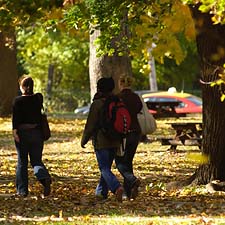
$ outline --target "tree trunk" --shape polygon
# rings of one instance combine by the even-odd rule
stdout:
[[[225,25],[213,25],[210,14],[203,14],[195,7],[191,7],[193,19],[194,19],[196,28],[196,40],[201,64],[203,108],[203,142],[202,151],[209,156],[209,164],[200,165],[193,177],[192,181],[196,184],[206,184],[214,180],[225,181],[225,102],[220,101],[221,91],[225,90],[223,85],[219,88],[218,86],[212,87],[209,84],[219,78],[218,73],[224,73],[223,66],[225,62]]]
[[[17,94],[18,92],[18,84],[17,80],[18,80],[17,70],[16,49],[16,42],[15,33],[13,32],[4,33],[0,32],[0,116],[5,116],[10,114],[12,109],[12,104],[13,100]]]
[[[123,74],[129,75],[132,76],[131,61],[129,57],[129,54],[125,52],[123,56],[119,56],[117,52],[117,46],[115,46],[116,41],[117,42],[121,42],[120,40],[126,36],[127,39],[129,35],[129,33],[128,28],[126,24],[127,18],[127,11],[124,12],[124,17],[121,21],[121,28],[122,26],[121,32],[118,36],[113,38],[112,42],[111,43],[113,49],[114,47],[115,52],[113,56],[110,56],[106,55],[98,57],[97,54],[97,49],[94,43],[94,42],[101,34],[100,30],[95,30],[93,34],[90,35],[90,51],[89,64],[89,68],[91,99],[93,99],[93,97],[96,92],[96,84],[98,79],[102,77],[113,77],[113,78],[115,82],[115,88],[114,93],[118,93],[119,89],[118,88],[118,83],[119,77]]]
[[[102,77],[113,77],[113,78],[115,82],[115,93],[119,92],[118,91],[118,80],[120,76],[120,75],[125,74],[131,75],[132,74],[130,57],[126,56],[119,56],[116,54],[112,56],[108,56],[106,55],[98,57],[97,54],[96,50],[96,46],[94,45],[94,41],[98,38],[100,34],[100,30],[95,30],[93,34],[91,35],[90,36],[90,47],[89,68],[90,84],[91,92],[91,100],[96,92],[96,84],[98,79]]]
[[[151,69],[150,70],[149,76],[150,90],[155,92],[158,91],[158,87],[157,82],[156,73],[155,64],[155,60],[153,56],[151,56],[149,60],[149,64]]]

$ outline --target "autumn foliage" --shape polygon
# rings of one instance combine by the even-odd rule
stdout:
[[[0,118],[0,205],[0,224],[23,224],[27,223],[34,224],[101,224],[168,224],[168,220],[171,224],[219,224],[215,222],[222,221],[225,217],[223,208],[224,204],[224,195],[222,192],[214,193],[209,193],[204,186],[194,187],[187,187],[183,189],[167,189],[169,183],[173,181],[182,180],[191,175],[199,163],[192,158],[186,156],[192,153],[198,154],[199,150],[196,146],[190,147],[179,146],[176,152],[167,151],[168,146],[162,146],[160,142],[156,140],[146,144],[141,143],[138,148],[134,163],[135,172],[142,180],[139,197],[133,201],[124,201],[122,204],[117,202],[111,193],[107,202],[97,202],[94,197],[94,193],[99,177],[99,172],[91,143],[88,144],[86,149],[80,148],[80,139],[85,120],[74,119],[58,119],[50,117],[50,124],[52,131],[52,136],[50,140],[45,143],[44,154],[43,159],[53,178],[52,193],[49,197],[42,198],[42,188],[35,178],[31,167],[29,170],[29,187],[30,193],[27,198],[19,198],[15,196],[15,170],[17,157],[11,133],[11,122],[10,118]],[[158,120],[158,130],[149,138],[153,139],[174,134],[165,120]],[[122,179],[114,165],[113,170],[122,182]]]

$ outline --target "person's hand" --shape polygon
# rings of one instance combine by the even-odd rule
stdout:
[[[19,143],[20,141],[18,134],[17,135],[17,130],[15,128],[13,131],[13,136],[15,141]]]
[[[84,148],[85,148],[86,143],[87,145],[88,139],[83,137],[81,140],[81,147]]]

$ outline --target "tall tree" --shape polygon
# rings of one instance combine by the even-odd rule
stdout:
[[[17,79],[17,67],[16,52],[16,48],[15,33],[12,29],[10,32],[0,32],[0,114],[1,116],[5,116],[11,113],[12,105],[12,100],[16,95],[18,90]]]
[[[136,56],[137,52],[141,52],[149,60],[149,55],[148,50],[154,42],[157,46],[152,53],[157,60],[162,62],[165,54],[169,57],[174,58],[178,64],[184,59],[187,53],[184,46],[179,45],[179,33],[185,33],[187,38],[193,37],[193,32],[192,23],[190,23],[190,12],[188,15],[188,9],[176,1],[143,1],[139,0],[134,2],[130,0],[123,1],[93,0],[84,0],[82,1],[65,1],[65,5],[73,2],[73,7],[68,7],[64,14],[67,23],[77,28],[85,28],[89,30],[91,35],[91,46],[94,54],[91,53],[90,62],[90,70],[91,88],[92,90],[96,89],[94,84],[97,79],[92,76],[102,76],[102,74],[96,75],[93,71],[91,67],[96,67],[98,61],[104,67],[110,68],[110,72],[115,71],[115,74],[121,74],[121,71],[116,71],[119,67],[127,65],[127,69],[123,73],[132,74],[129,59]],[[111,67],[106,66],[106,63],[113,61],[119,65]],[[102,57],[97,59],[92,64],[93,56],[96,56],[97,49],[97,55]],[[115,78],[116,84],[119,78]],[[174,14],[175,11],[180,13]],[[105,58],[111,59],[106,61]],[[122,59],[122,63],[118,62]],[[124,65],[124,60],[127,62]],[[98,39],[92,40],[97,37]]]
[[[96,81],[101,77],[113,77],[116,85],[115,92],[118,92],[118,79],[121,74],[126,74],[131,75],[132,72],[131,67],[131,62],[129,52],[127,46],[124,41],[125,40],[129,39],[129,32],[127,24],[128,22],[128,11],[126,5],[115,2],[113,3],[113,7],[111,7],[111,2],[104,0],[96,0],[92,1],[86,0],[88,1],[81,1],[74,3],[76,1],[64,1],[65,6],[73,4],[73,6],[66,11],[65,16],[67,23],[71,24],[76,27],[86,27],[90,32],[90,46],[89,69],[91,96],[92,98],[96,90]],[[108,20],[107,15],[111,15],[111,19],[116,19],[118,23]],[[115,17],[112,15],[116,15],[120,18]]]
[[[40,18],[43,14],[44,10],[48,10],[55,6],[59,6],[63,4],[61,0],[56,0],[52,1],[48,0],[44,1],[43,0],[25,1],[19,1],[1,0],[0,3],[0,64],[1,62],[0,71],[0,116],[7,115],[11,113],[11,107],[13,99],[16,95],[18,89],[17,84],[17,78],[18,80],[17,71],[16,48],[16,35],[15,33],[16,27],[27,24],[31,22],[35,21],[36,18]]]
[[[203,122],[204,126],[203,133],[203,143],[202,150],[209,158],[209,163],[200,166],[192,178],[194,183],[201,184],[206,184],[213,180],[218,180],[225,181],[225,131],[224,133],[225,125],[225,102],[221,100],[221,93],[223,93],[225,89],[224,82],[219,86],[216,85],[212,87],[210,84],[216,80],[220,79],[220,75],[224,74],[225,54],[225,25],[221,24],[215,24],[213,20],[215,14],[211,14],[210,12],[204,13],[199,10],[199,5],[195,6],[190,6],[195,23],[196,29],[196,39],[201,65],[201,74],[203,98]]]
[[[112,54],[113,55],[105,54],[101,56],[98,56],[97,47],[95,43],[98,37],[99,38],[101,34],[101,30],[95,30],[90,36],[90,48],[89,67],[89,71],[91,91],[91,100],[94,95],[96,91],[96,84],[98,79],[102,77],[113,77],[114,80],[116,85],[115,90],[115,94],[119,91],[118,87],[118,83],[119,77],[123,74],[132,75],[131,62],[129,55],[127,52],[120,56],[117,47],[116,42],[121,42],[122,37],[123,38],[128,37],[128,31],[125,25],[125,21],[121,21],[121,25],[123,28],[122,30],[117,37],[113,37],[111,42],[110,44],[111,46],[114,50]],[[125,18],[127,16],[125,11]]]

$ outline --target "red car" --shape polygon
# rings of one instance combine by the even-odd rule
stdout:
[[[147,104],[152,114],[156,114],[160,111],[157,109],[165,109],[164,113],[169,111],[167,110],[175,110],[176,115],[177,114],[184,115],[194,113],[202,113],[202,101],[199,97],[192,95],[188,93],[181,93],[175,92],[177,93],[161,92],[153,92],[155,93],[151,93],[143,94],[142,96],[144,100]],[[167,107],[172,106],[170,109]]]

